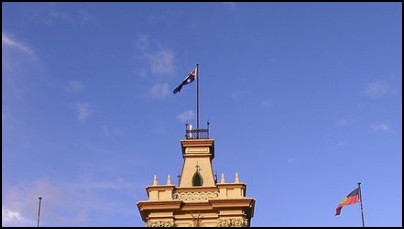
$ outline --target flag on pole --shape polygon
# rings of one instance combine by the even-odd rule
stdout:
[[[195,68],[195,69],[191,71],[188,75],[179,86],[174,89],[173,93],[175,94],[181,90],[183,86],[189,84],[195,80],[197,73],[196,75],[197,68]]]
[[[358,202],[359,202],[359,188],[357,188],[351,192],[348,196],[343,199],[336,209],[336,214],[334,215],[340,215],[341,211],[343,206],[348,205],[354,204]]]

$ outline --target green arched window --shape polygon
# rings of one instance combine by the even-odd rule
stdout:
[[[192,182],[193,186],[202,186],[202,178],[200,174],[198,173],[200,172],[196,172],[193,177]]]

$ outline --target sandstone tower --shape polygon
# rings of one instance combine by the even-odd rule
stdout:
[[[181,141],[182,155],[184,160],[179,182],[178,186],[172,185],[170,175],[168,175],[167,180],[164,184],[159,184],[156,176],[154,176],[153,184],[146,187],[148,196],[148,200],[144,201],[139,201],[137,204],[142,219],[148,227],[249,227],[254,213],[254,209],[255,199],[246,197],[246,184],[241,182],[236,172],[233,182],[226,182],[224,174],[222,174],[220,180],[216,180],[213,172],[212,163],[215,154],[214,147],[214,139],[209,139],[209,129],[201,129],[189,130],[187,127],[185,139]]]

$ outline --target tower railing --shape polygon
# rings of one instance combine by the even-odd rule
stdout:
[[[210,123],[208,121],[207,123],[207,128],[205,129],[192,129],[192,125],[191,125],[187,123],[186,126],[186,132],[185,137],[187,140],[190,139],[209,139],[209,127]]]

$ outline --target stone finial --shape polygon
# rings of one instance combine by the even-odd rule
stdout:
[[[171,185],[171,179],[170,174],[168,174],[167,181],[167,185]]]
[[[221,183],[225,183],[225,178],[224,173],[222,173],[221,178]]]
[[[238,172],[236,172],[235,177],[235,183],[239,183],[239,177]]]
[[[158,185],[158,182],[156,174],[155,176],[154,174],[153,185]]]

